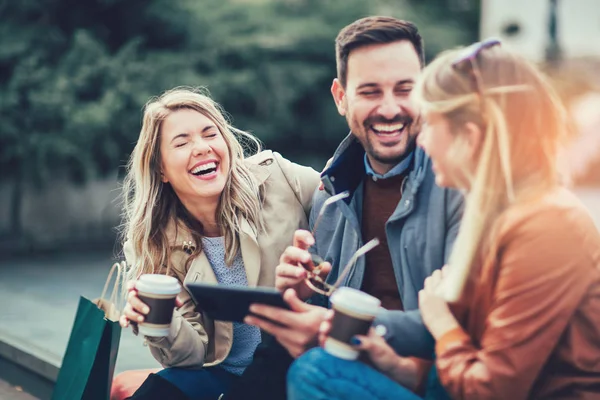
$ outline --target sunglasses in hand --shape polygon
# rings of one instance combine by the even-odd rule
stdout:
[[[378,245],[380,240],[374,238],[358,249],[353,255],[341,271],[336,281],[333,285],[327,283],[321,276],[323,266],[326,261],[319,255],[311,252],[311,264],[302,264],[303,268],[308,272],[305,281],[306,285],[316,293],[326,296],[330,296],[338,287],[352,269],[359,257],[360,257]],[[327,207],[336,202],[349,196],[349,191],[344,191],[327,199],[321,208],[314,225],[311,233],[314,238],[317,228]]]

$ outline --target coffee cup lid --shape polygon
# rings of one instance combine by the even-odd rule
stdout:
[[[135,285],[136,289],[139,291],[157,294],[169,295],[173,294],[175,295],[179,294],[181,290],[181,286],[176,278],[170,276],[158,274],[145,274],[140,276]]]
[[[341,287],[333,293],[330,299],[331,303],[335,306],[341,307],[358,313],[376,316],[379,311],[381,302],[377,298],[359,290],[348,287]]]

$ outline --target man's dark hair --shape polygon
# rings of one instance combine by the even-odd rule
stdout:
[[[340,31],[335,41],[337,70],[338,78],[345,88],[347,80],[347,67],[349,54],[354,50],[360,47],[373,44],[385,44],[405,40],[411,42],[415,49],[421,63],[424,64],[424,58],[423,41],[418,31],[417,27],[413,23],[391,17],[377,16],[373,16],[360,19],[347,26]]]

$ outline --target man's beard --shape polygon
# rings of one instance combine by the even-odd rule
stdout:
[[[392,165],[396,165],[406,158],[416,147],[416,135],[414,136],[407,136],[407,140],[406,145],[403,151],[397,154],[393,154],[389,155],[382,154],[375,149],[370,142],[370,138],[371,137],[367,136],[367,141],[366,145],[364,145],[366,153],[374,160],[382,164]]]
[[[420,126],[418,117],[416,120],[409,116],[400,114],[391,119],[387,119],[380,116],[368,117],[361,126],[356,120],[348,121],[352,131],[356,133],[356,129],[362,130],[362,136],[358,138],[369,157],[377,162],[388,165],[397,165],[416,148],[416,143],[417,133]],[[396,124],[403,123],[405,126],[402,133],[406,138],[406,143],[403,150],[399,153],[395,154],[383,154],[377,150],[370,139],[376,134],[369,128],[376,123],[391,124]],[[380,146],[385,146],[385,144],[380,144]],[[391,146],[397,146],[397,143]]]

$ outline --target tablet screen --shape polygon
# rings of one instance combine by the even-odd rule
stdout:
[[[196,304],[197,311],[205,313],[213,320],[239,322],[243,322],[244,317],[249,314],[249,308],[251,304],[262,304],[289,309],[288,304],[284,301],[281,293],[274,288],[266,287],[228,286],[222,285],[198,283],[190,283],[185,285],[187,289],[191,294]]]

